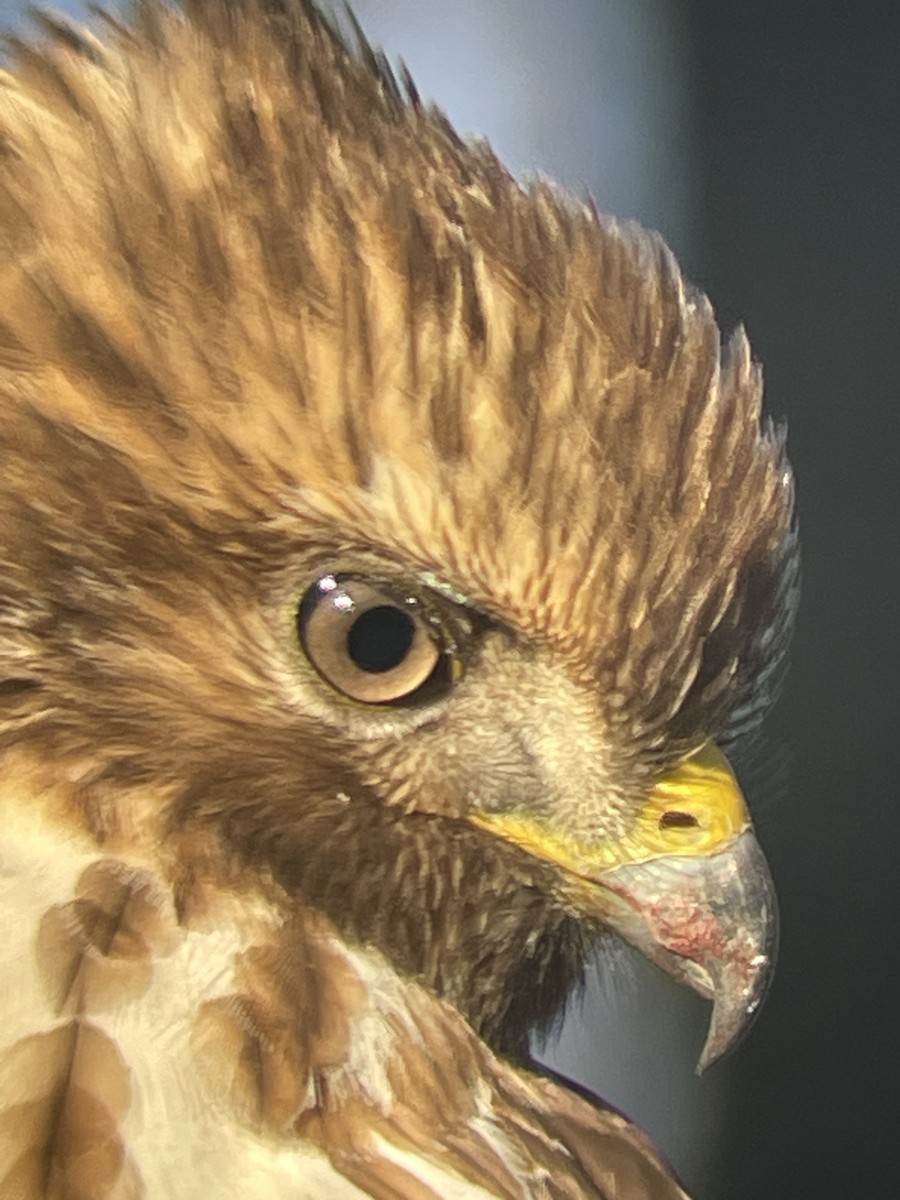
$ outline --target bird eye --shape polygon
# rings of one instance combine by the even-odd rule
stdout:
[[[382,586],[354,577],[325,575],[307,590],[298,611],[298,628],[302,647],[318,674],[333,687],[354,700],[370,704],[388,704],[421,700],[441,686],[452,682],[452,661],[436,624],[425,616],[417,600],[398,596]]]

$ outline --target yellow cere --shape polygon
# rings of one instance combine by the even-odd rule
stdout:
[[[695,753],[659,778],[650,790],[624,837],[588,841],[568,834],[522,810],[505,813],[470,812],[471,822],[577,875],[590,876],[617,866],[672,855],[702,856],[710,854],[730,843],[751,823],[745,802],[727,759],[713,742],[707,742]]]

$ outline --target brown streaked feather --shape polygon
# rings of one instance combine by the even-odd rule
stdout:
[[[178,505],[202,503],[204,519],[256,510],[258,489],[334,532],[346,528],[453,576],[449,581],[555,642],[598,641],[611,648],[600,677],[625,661],[638,676],[626,690],[653,701],[643,712],[618,711],[653,746],[663,724],[689,729],[717,677],[722,725],[730,708],[751,719],[750,684],[780,658],[790,605],[743,612],[744,594],[791,576],[790,479],[777,437],[748,435],[759,420],[760,380],[740,333],[719,367],[718,332],[706,300],[686,287],[669,252],[648,233],[602,221],[542,183],[525,192],[484,148],[453,143],[431,114],[400,104],[395,89],[350,56],[301,5],[263,23],[246,10],[203,4],[184,18],[151,12],[152,46],[78,50],[68,35],[46,52],[30,52],[27,83],[13,83],[3,134],[11,149],[1,178],[8,242],[6,354],[41,362],[41,370],[13,372],[10,382],[53,420],[70,421],[133,461],[147,484]],[[698,649],[690,625],[714,612],[725,642],[730,625],[752,623],[759,631],[743,666],[721,658],[712,642],[705,657],[661,657],[660,645]],[[655,598],[652,665],[622,621],[634,591]],[[649,546],[632,545],[615,574],[598,577],[584,567],[641,527],[654,530]],[[535,586],[551,560],[558,584],[535,608]],[[295,111],[317,115],[340,143],[339,156],[314,121],[285,121]],[[254,466],[253,479],[229,466],[229,445]],[[188,72],[179,67],[196,29],[203,31]],[[373,487],[394,497],[379,510],[369,502]],[[89,408],[76,379],[91,380]],[[759,588],[734,573],[762,575]],[[279,40],[283,22],[296,42]]]
[[[119,1124],[132,1099],[129,1071],[113,1039],[84,1018],[75,1018],[55,1028],[19,1039],[1,1053],[0,1076],[4,1087],[0,1126],[0,1182],[4,1195],[17,1200],[44,1200],[49,1197],[68,1196],[96,1200],[135,1200],[144,1194],[141,1179],[129,1157]]]
[[[376,950],[347,949],[329,922],[295,907],[280,889],[259,890],[251,873],[222,874],[225,860],[195,839],[179,861],[193,864],[190,888],[182,878],[178,920],[166,880],[114,858],[94,856],[78,871],[70,834],[38,843],[52,874],[73,872],[71,898],[43,915],[32,952],[20,959],[19,978],[24,991],[31,973],[61,1021],[11,1042],[0,1054],[0,1184],[7,1195],[35,1200],[57,1195],[188,1198],[202,1181],[206,1194],[233,1196],[226,1171],[221,1192],[204,1175],[173,1186],[171,1171],[179,1166],[148,1135],[164,1118],[182,1144],[178,1155],[190,1163],[208,1132],[189,1118],[203,1108],[223,1138],[251,1137],[257,1182],[282,1197],[278,1162],[286,1147],[296,1146],[290,1177],[301,1188],[315,1150],[364,1195],[402,1200],[443,1194],[510,1199],[641,1196],[683,1197],[650,1145],[624,1118],[588,1104],[547,1080],[525,1075],[494,1057],[455,1010],[411,980],[403,980]],[[33,795],[27,808],[6,793],[3,804],[11,832],[24,847],[36,826]],[[40,1019],[40,1004],[7,1014],[8,1029]],[[168,1096],[168,1108],[154,1114],[146,1107],[154,1097]],[[220,957],[211,933],[237,952]],[[57,981],[70,980],[61,1005]],[[168,1024],[183,1009],[184,1027]]]

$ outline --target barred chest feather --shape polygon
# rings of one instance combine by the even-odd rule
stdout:
[[[255,897],[195,885],[190,896],[171,884],[166,867],[129,854],[110,855],[88,837],[50,820],[27,789],[3,796],[5,823],[0,850],[0,1005],[0,1194],[12,1200],[76,1197],[93,1200],[230,1200],[249,1196],[286,1200],[428,1197],[480,1200],[489,1197],[619,1196],[617,1171],[655,1174],[645,1141],[617,1115],[595,1109],[544,1080],[513,1069],[492,1056],[453,1010],[395,972],[375,950],[347,947],[318,916],[286,912],[261,887]],[[602,1168],[609,1193],[591,1167],[610,1134],[635,1137],[634,1161]],[[580,1161],[586,1133],[595,1147]]]

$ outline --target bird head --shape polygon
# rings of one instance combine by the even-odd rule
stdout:
[[[530,1026],[554,1015],[598,936],[617,932],[665,970],[715,1001],[704,1063],[731,1046],[759,1004],[774,954],[775,900],[747,810],[723,750],[754,727],[773,699],[794,613],[797,569],[791,478],[780,433],[761,418],[761,377],[740,330],[724,348],[708,300],[688,285],[659,237],[605,218],[542,181],[520,186],[482,143],[465,143],[366,47],[352,53],[308,4],[187,2],[184,13],[145,5],[137,33],[113,32],[104,46],[45,17],[49,44],[27,56],[3,113],[0,210],[5,239],[0,365],[3,405],[2,746],[65,784],[69,815],[111,846],[139,842],[186,877],[225,854],[447,998],[499,1049],[521,1054]]]

